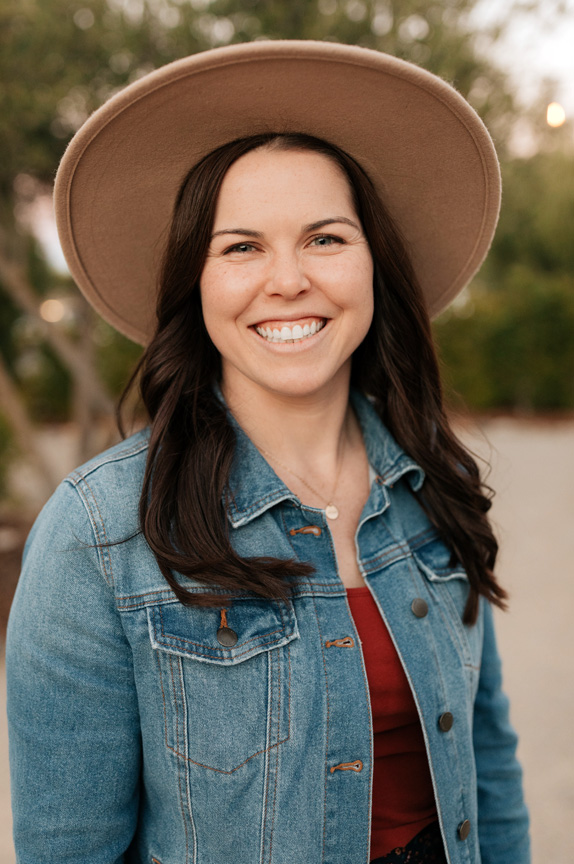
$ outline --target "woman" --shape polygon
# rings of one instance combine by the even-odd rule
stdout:
[[[495,153],[482,124],[462,99],[444,83],[408,64],[361,49],[315,43],[258,43],[187,58],[137,82],[97,112],[75,139],[60,169],[56,192],[61,237],[74,275],[91,302],[119,329],[148,344],[139,368],[141,393],[151,425],[67,477],[34,526],[10,623],[8,660],[15,837],[22,861],[255,863],[260,862],[455,862],[528,864],[527,819],[492,627],[491,604],[503,605],[505,594],[492,573],[497,552],[475,463],[453,437],[444,414],[428,316],[444,307],[480,265],[496,224],[499,192]],[[156,316],[149,312],[159,271]],[[162,228],[176,198],[166,239]],[[155,257],[160,242],[165,248],[160,268]]]

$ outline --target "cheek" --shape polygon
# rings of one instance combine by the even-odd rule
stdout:
[[[370,259],[364,265],[361,271],[360,278],[356,281],[354,295],[356,318],[357,345],[361,343],[367,334],[372,322],[374,313],[374,295],[373,282],[374,272],[372,262]]]
[[[222,272],[215,273],[206,268],[200,280],[200,293],[204,318],[208,332],[213,324],[218,321],[222,323],[227,319],[232,317],[234,301],[238,292],[234,289],[233,282]]]
[[[208,266],[204,270],[200,280],[200,293],[205,317],[215,318],[223,321],[232,319],[239,316],[246,308],[252,299],[253,287],[253,274],[248,272],[245,267],[219,266],[212,268]]]
[[[357,328],[368,331],[374,312],[374,302],[373,285],[374,269],[370,256],[356,262],[353,267],[348,270],[343,281],[343,286],[349,293],[346,299],[346,305],[351,308],[356,318]]]

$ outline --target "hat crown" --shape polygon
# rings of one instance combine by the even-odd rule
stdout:
[[[70,142],[56,177],[55,206],[61,243],[72,274],[84,294],[101,315],[124,334],[141,343],[149,341],[154,330],[157,276],[165,237],[180,183],[193,165],[212,150],[232,140],[261,132],[303,132],[335,144],[355,158],[371,177],[404,236],[431,315],[437,315],[471,279],[485,257],[494,233],[500,205],[500,174],[494,146],[479,116],[449,84],[415,65],[369,49],[331,43],[293,40],[269,40],[214,49],[172,62],[129,85],[94,113]]]

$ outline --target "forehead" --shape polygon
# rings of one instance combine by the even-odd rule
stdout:
[[[218,198],[215,221],[230,218],[236,214],[245,217],[258,212],[279,211],[286,212],[287,208],[297,209],[302,217],[311,219],[338,215],[353,216],[355,212],[350,184],[344,172],[336,162],[323,154],[305,150],[284,150],[265,147],[250,152],[239,158],[229,169],[224,178]]]

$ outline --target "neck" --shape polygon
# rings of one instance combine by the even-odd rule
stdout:
[[[316,393],[295,395],[270,392],[255,386],[242,387],[240,392],[223,382],[222,389],[228,406],[240,425],[260,451],[264,451],[283,462],[295,471],[304,472],[311,470],[315,474],[334,474],[337,470],[342,452],[360,432],[357,422],[349,406],[349,374],[344,381],[338,381]]]

